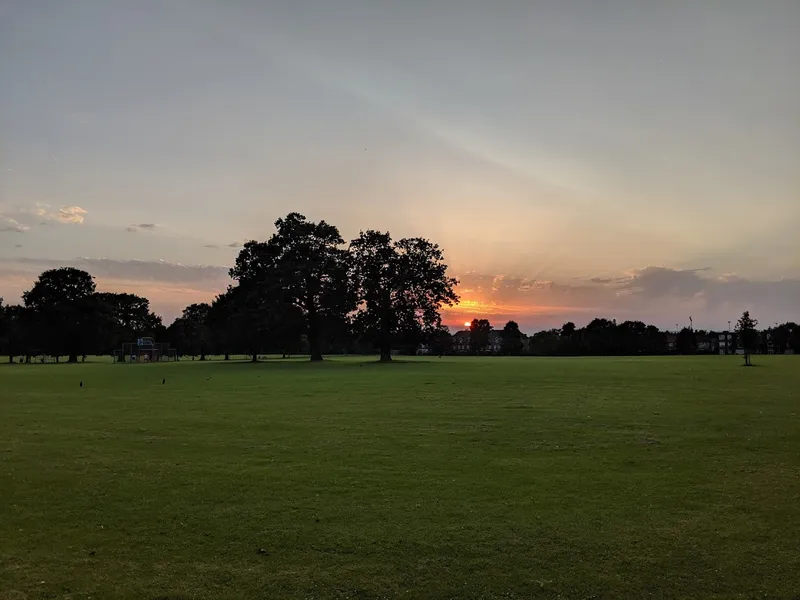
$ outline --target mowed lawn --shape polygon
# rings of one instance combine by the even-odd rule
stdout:
[[[363,363],[364,359],[336,359],[317,365],[297,361],[181,363],[144,365],[82,364],[0,366],[0,598],[374,598],[792,598],[800,594],[800,357],[755,357],[756,368],[744,368],[740,357],[596,358],[435,358],[384,365]]]

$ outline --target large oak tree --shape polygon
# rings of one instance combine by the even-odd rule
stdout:
[[[323,221],[311,222],[297,212],[275,221],[276,231],[267,242],[248,242],[241,251],[230,273],[232,278],[248,289],[257,289],[271,295],[289,308],[299,310],[303,318],[312,361],[323,360],[322,342],[326,328],[334,321],[342,321],[355,307],[354,296],[347,280],[348,254],[342,246],[344,242],[337,228]]]
[[[443,253],[439,246],[423,238],[405,238],[395,242],[388,233],[368,230],[350,243],[351,263],[351,280],[356,287],[359,303],[358,318],[366,330],[373,332],[378,342],[381,361],[391,361],[392,339],[399,334],[423,334],[435,332],[441,325],[440,309],[445,305],[453,305],[459,301],[454,289],[457,281],[447,275],[447,266],[443,261]]]
[[[84,353],[98,335],[98,307],[93,277],[84,271],[70,267],[44,271],[31,289],[23,293],[23,301],[33,318],[35,330],[34,336],[41,345],[41,349],[55,356],[66,353],[70,362],[77,362],[79,354]]]

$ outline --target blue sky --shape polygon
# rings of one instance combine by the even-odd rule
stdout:
[[[618,319],[639,318],[669,327],[693,315],[696,326],[721,327],[747,307],[764,323],[800,317],[800,85],[795,64],[800,52],[800,4],[793,1],[620,2],[324,1],[253,2],[77,0],[69,1],[0,2],[0,296],[15,302],[42,269],[57,264],[79,264],[97,276],[99,287],[145,294],[169,321],[188,302],[209,300],[227,285],[226,272],[243,240],[268,238],[274,220],[292,210],[337,224],[347,239],[367,227],[429,237],[442,244],[466,302],[447,318],[452,324],[476,316],[518,320],[529,330],[600,315]]]

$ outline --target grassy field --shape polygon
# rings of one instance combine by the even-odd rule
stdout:
[[[361,359],[332,360],[318,366],[298,361],[183,363],[144,365],[79,364],[0,366],[0,598],[395,598],[792,598],[800,595],[800,357],[755,357],[755,368],[743,368],[739,357],[620,359],[417,359],[389,365],[363,364]]]

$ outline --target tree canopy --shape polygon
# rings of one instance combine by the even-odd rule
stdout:
[[[262,354],[310,354],[311,360],[321,360],[325,353],[369,353],[378,349],[381,361],[390,361],[393,353],[447,353],[454,352],[548,355],[611,355],[729,353],[737,346],[744,351],[747,366],[753,353],[800,352],[800,326],[790,321],[758,332],[758,322],[745,311],[737,324],[735,335],[686,328],[669,333],[635,319],[621,322],[599,316],[580,328],[569,320],[559,329],[547,329],[528,337],[513,319],[497,332],[486,318],[474,318],[468,329],[452,335],[442,321],[443,310],[458,303],[457,280],[449,274],[442,249],[432,241],[416,236],[394,240],[388,232],[366,229],[346,246],[339,229],[323,220],[314,222],[295,212],[275,221],[275,230],[263,241],[246,242],[229,273],[235,283],[209,303],[193,303],[166,329],[145,297],[129,293],[97,292],[93,276],[73,267],[45,270],[22,296],[22,305],[5,306],[0,299],[0,352],[10,357],[23,356],[26,362],[38,355],[58,357],[66,354],[71,362],[88,353],[116,353],[122,345],[146,336],[173,344],[169,356],[189,355],[204,360],[210,354],[249,354],[255,362]]]
[[[323,360],[322,339],[331,321],[342,320],[355,308],[355,297],[348,283],[348,252],[342,246],[344,242],[337,228],[323,221],[313,222],[298,213],[291,213],[275,222],[276,231],[267,242],[248,242],[240,253],[230,274],[239,284],[280,298],[280,302],[298,309],[303,318],[312,361]]]
[[[522,353],[523,347],[523,337],[518,324],[513,320],[507,322],[502,331],[502,353],[508,355],[518,355]]]
[[[458,303],[458,297],[454,290],[457,280],[447,276],[447,266],[443,261],[443,253],[438,246],[423,238],[405,238],[394,242],[389,234],[368,229],[350,243],[350,276],[358,302],[357,319],[365,332],[377,339],[381,361],[390,361],[393,341],[400,332],[423,339],[435,333],[441,325],[440,308]]]
[[[479,354],[485,350],[489,343],[489,338],[492,327],[488,319],[476,319],[471,322],[470,329],[470,350],[472,354]]]
[[[31,312],[32,336],[44,351],[54,355],[67,354],[69,362],[77,362],[79,354],[83,353],[99,330],[98,316],[98,304],[95,294],[95,285],[92,275],[71,266],[44,271],[39,277],[31,289],[23,293],[24,306]]]

